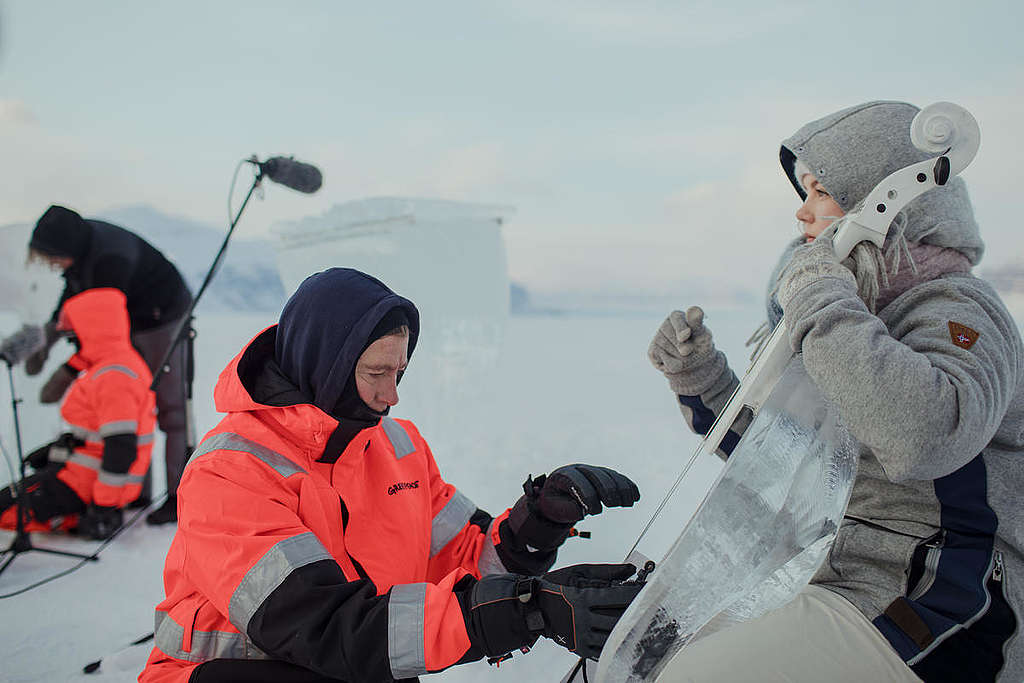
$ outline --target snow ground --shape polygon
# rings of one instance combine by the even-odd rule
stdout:
[[[396,407],[395,415],[414,418],[430,443],[445,476],[482,507],[496,513],[515,502],[527,473],[538,474],[570,462],[590,462],[618,468],[635,478],[645,497],[632,510],[612,510],[580,526],[595,533],[591,540],[572,539],[562,553],[558,565],[584,561],[619,561],[626,553],[696,442],[685,428],[665,383],[646,361],[646,347],[664,313],[626,316],[512,317],[499,365],[477,387],[467,387],[446,413],[430,411],[432,424],[416,419],[416,355],[402,386],[412,398]],[[107,683],[134,681],[150,647],[132,648],[91,675],[81,674],[84,664],[111,654],[152,629],[153,607],[162,597],[162,564],[173,534],[172,528],[150,528],[140,521],[104,551],[99,561],[32,591],[0,601],[0,681],[91,681]],[[211,390],[221,369],[240,347],[272,318],[258,315],[227,315],[198,321],[196,411],[200,435],[216,423]],[[513,659],[496,670],[483,663],[457,667],[431,678],[438,681],[469,682],[488,674],[525,680],[557,680],[575,660],[570,654],[543,639],[534,652]],[[21,554],[0,578],[0,594],[7,594],[75,564],[72,560],[36,553]],[[41,442],[57,428],[55,413],[26,400],[20,410],[25,450]],[[752,313],[732,312],[709,316],[709,325],[719,320],[722,339],[744,340]],[[88,552],[98,544],[38,533],[32,538],[40,546]],[[7,389],[0,390],[0,437],[8,452],[15,450]],[[42,380],[15,371],[16,393],[27,398],[36,396]],[[710,483],[719,467],[712,461],[695,473],[692,486]],[[670,539],[667,527],[660,545],[641,546],[650,556],[660,556]],[[54,367],[69,351],[58,346],[51,358]],[[0,547],[7,548],[13,534],[0,531]],[[697,493],[680,496],[695,505]]]
[[[428,400],[427,392],[414,390],[416,356],[402,386],[408,400],[396,407],[395,415],[414,419],[431,445],[444,475],[479,505],[495,514],[514,502],[528,473],[538,474],[569,462],[590,462],[618,468],[636,479],[644,498],[631,510],[610,510],[580,526],[595,533],[591,540],[570,539],[560,556],[558,566],[582,561],[613,562],[624,557],[697,443],[685,427],[664,380],[646,361],[646,347],[666,312],[596,316],[512,317],[498,367],[460,395],[445,393],[453,400],[447,412],[429,410],[430,420],[417,420],[416,402]],[[162,565],[174,528],[148,528],[141,520],[104,551],[99,561],[29,592],[0,601],[0,682],[85,681],[109,683],[134,681],[150,650],[146,645],[115,654],[126,644],[153,629],[153,607],[162,597]],[[250,337],[272,321],[271,316],[247,314],[200,319],[197,352],[196,416],[200,435],[217,423],[212,404],[212,387],[225,364]],[[488,676],[531,681],[558,681],[574,662],[573,656],[542,638],[535,650],[493,669],[481,662],[452,669],[424,680],[466,683]],[[660,557],[719,470],[718,462],[700,462],[639,549],[652,558]],[[757,309],[710,311],[707,321],[738,374],[747,367],[742,343],[760,318]],[[15,373],[16,392],[27,399],[21,409],[23,443],[26,451],[49,437],[58,428],[54,410],[32,404],[43,379],[28,378],[19,370]],[[37,553],[21,554],[0,578],[0,596],[75,565],[71,560]],[[0,441],[9,454],[15,449],[7,388],[0,393]],[[90,552],[97,544],[38,533],[33,540],[40,546]],[[104,656],[105,664],[96,674],[82,675],[83,665]],[[54,368],[69,350],[56,348],[50,365]],[[8,547],[12,534],[0,531],[0,548]],[[9,333],[10,321],[0,320],[0,335]]]

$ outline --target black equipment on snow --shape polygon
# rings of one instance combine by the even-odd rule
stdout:
[[[120,652],[136,646],[142,645],[152,640],[155,636],[155,632],[151,632],[131,642],[127,646],[117,653],[112,653],[110,656],[114,654],[119,654]],[[103,658],[86,664],[83,668],[83,673],[90,674],[100,670]]]
[[[299,192],[310,194],[319,190],[322,184],[322,174],[317,167],[306,163],[295,161],[293,157],[275,156],[260,163],[254,155],[247,161],[258,166],[261,173],[272,181],[290,188]]]
[[[12,484],[16,496],[15,500],[16,508],[16,532],[11,544],[6,551],[8,556],[0,567],[0,573],[6,570],[18,555],[26,552],[33,551],[62,556],[77,558],[87,561],[98,561],[98,556],[94,553],[90,555],[37,547],[33,545],[25,526],[29,513],[27,497],[28,492],[25,482],[26,476],[25,467],[27,458],[24,457],[20,432],[20,426],[17,405],[22,401],[16,395],[13,379],[13,364],[9,358],[4,357],[9,378],[9,383],[19,465],[19,478],[17,482]]]

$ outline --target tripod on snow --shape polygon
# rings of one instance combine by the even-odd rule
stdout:
[[[18,405],[22,400],[16,397],[13,376],[13,365],[10,359],[0,356],[7,366],[19,466],[19,480],[15,483],[16,525],[15,537],[6,552],[10,554],[0,567],[0,573],[4,572],[19,554],[34,551],[91,561],[98,561],[98,556],[94,554],[83,554],[34,546],[26,529],[26,521],[29,514],[27,497],[28,489],[26,485],[25,464],[21,439],[18,412]]]

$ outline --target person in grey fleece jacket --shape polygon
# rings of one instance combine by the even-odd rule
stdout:
[[[912,146],[908,130],[918,108],[901,102],[871,102],[845,109],[808,124],[782,143],[779,160],[804,203],[797,215],[805,234],[787,246],[769,284],[768,315],[772,327],[784,316],[793,344],[813,382],[835,406],[860,448],[859,469],[847,513],[831,551],[807,590],[825,597],[835,615],[852,605],[859,613],[846,629],[868,632],[867,638],[828,643],[828,627],[814,628],[819,645],[861,649],[859,657],[832,660],[827,680],[879,679],[878,661],[889,658],[886,680],[1024,682],[1024,381],[1024,352],[1018,327],[991,286],[971,273],[984,251],[964,182],[958,178],[917,198],[893,221],[883,250],[863,242],[843,265],[836,261],[831,241],[836,219],[856,209],[874,186],[892,172],[930,156]],[[665,374],[693,431],[705,435],[738,383],[723,354],[715,348],[699,307],[673,312],[659,329],[648,352],[653,364]],[[746,645],[726,630],[718,642],[721,658],[707,657],[712,663],[687,662],[687,647],[660,680],[747,680],[730,654]],[[756,680],[807,681],[800,666],[806,633],[792,633],[778,641],[792,643],[792,650],[774,654]],[[746,425],[738,420],[721,450],[726,458]],[[795,621],[771,613],[760,619],[783,629],[801,625]]]

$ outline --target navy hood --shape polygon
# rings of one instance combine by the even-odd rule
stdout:
[[[396,294],[379,280],[357,270],[345,268],[332,268],[307,277],[286,303],[280,317],[275,339],[275,358],[283,373],[313,405],[328,414],[332,414],[361,354],[369,344],[375,327],[394,308],[402,308],[408,318],[410,331],[408,353],[411,359],[419,334],[419,314],[413,302]]]

